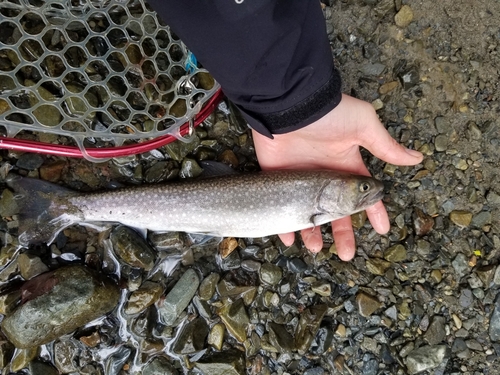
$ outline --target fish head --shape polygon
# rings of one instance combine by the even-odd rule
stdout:
[[[326,183],[320,194],[318,201],[318,209],[324,213],[339,217],[347,216],[365,209],[371,206],[383,198],[384,192],[384,187],[383,183],[371,177],[361,176],[347,175],[336,179],[332,179]]]

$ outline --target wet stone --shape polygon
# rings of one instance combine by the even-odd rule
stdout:
[[[157,357],[145,365],[142,371],[142,375],[178,375],[178,371],[170,364],[166,358],[162,357]]]
[[[204,357],[195,363],[195,367],[199,369],[204,375],[245,375],[245,362],[243,353],[234,349],[227,351],[214,353],[209,356]]]
[[[391,81],[380,86],[379,91],[379,92],[381,95],[385,95],[392,91],[399,86],[399,85],[398,81]]]
[[[436,151],[441,152],[446,151],[448,148],[449,142],[449,138],[448,136],[444,134],[439,134],[441,135],[436,136],[434,144],[435,146]]]
[[[365,75],[370,76],[378,76],[382,74],[386,68],[387,67],[383,64],[379,63],[373,63],[369,62],[364,64],[360,67],[360,71]]]
[[[320,367],[316,367],[308,369],[302,374],[305,375],[325,375],[326,373],[324,369]]]
[[[54,344],[54,362],[56,366],[60,373],[70,373],[78,371],[77,361],[77,357],[80,353],[81,349],[77,342],[72,340],[64,340],[58,341]]]
[[[416,253],[423,257],[427,257],[430,254],[431,250],[431,245],[428,241],[422,240],[417,240],[416,245]]]
[[[195,160],[186,158],[182,161],[181,168],[179,172],[179,177],[184,178],[192,178],[200,176],[203,171],[203,170]]]
[[[488,266],[483,266],[476,269],[476,274],[483,284],[485,288],[489,287],[491,282],[492,282],[495,271],[495,266],[493,265],[486,265]]]
[[[214,348],[219,351],[223,348],[222,347],[224,340],[225,326],[221,323],[216,323],[211,329],[208,336],[208,344],[212,346]]]
[[[0,342],[0,368],[4,368],[9,364],[14,353],[15,348],[14,347],[11,343],[4,339],[3,338]]]
[[[459,210],[455,210],[450,213],[450,220],[455,224],[460,227],[468,227],[470,224],[472,220],[472,213],[471,213],[467,211]]]
[[[391,265],[391,263],[382,259],[376,258],[371,258],[366,261],[366,267],[369,272],[375,275],[384,276],[387,270]]]
[[[0,216],[4,217],[8,217],[18,213],[18,206],[15,200],[13,192],[8,189],[4,189],[6,190],[3,190],[2,195],[0,201]]]
[[[235,238],[229,237],[231,238],[224,238],[219,245],[219,251],[223,259],[227,258],[238,246],[238,242]]]
[[[155,249],[163,251],[176,250],[181,251],[184,247],[184,240],[181,232],[148,232],[148,238],[151,242]]]
[[[243,270],[250,272],[257,272],[259,271],[261,267],[261,263],[257,261],[249,259],[241,261],[241,266]]]
[[[197,318],[183,326],[174,344],[172,349],[174,353],[183,355],[196,353],[200,351],[204,348],[205,344],[205,340],[209,332],[209,328],[207,324],[203,318]]]
[[[378,310],[382,305],[377,298],[363,292],[360,292],[356,297],[356,301],[359,313],[364,317],[368,317]]]
[[[125,307],[125,313],[130,315],[139,313],[156,302],[161,296],[163,292],[163,287],[159,284],[147,281],[142,284],[140,288],[133,292],[130,296]]]
[[[116,254],[122,261],[131,266],[143,269],[147,271],[151,270],[154,265],[156,257],[156,253],[139,233],[126,226],[120,225],[111,232],[110,239],[113,245],[113,248]]]
[[[445,339],[446,333],[445,329],[446,319],[441,316],[434,316],[427,330],[424,335],[424,339],[426,340],[429,345],[436,345],[440,343]]]
[[[31,361],[28,367],[31,375],[59,375],[59,373],[56,368],[55,368],[51,365],[47,363],[39,361]]]
[[[282,269],[279,267],[268,262],[265,262],[261,267],[259,271],[260,280],[265,284],[274,285],[278,284],[282,277]]]
[[[298,258],[291,258],[293,259],[289,259],[287,263],[287,267],[291,272],[296,273],[301,273],[307,270],[308,266],[307,265],[302,259]]]
[[[33,153],[26,153],[21,155],[15,165],[19,168],[31,171],[37,169],[43,164],[44,160],[43,156],[39,154]]]
[[[250,321],[242,299],[239,299],[234,302],[229,302],[223,305],[220,309],[218,313],[221,319],[224,323],[228,331],[241,343],[245,341],[247,336],[246,331]]]
[[[400,244],[399,244],[392,246],[384,251],[384,259],[385,259],[390,262],[400,262],[405,260],[407,256],[407,254],[406,250],[404,246]]]
[[[424,346],[414,350],[410,352],[406,358],[406,364],[408,371],[410,375],[414,375],[426,371],[431,370],[439,366],[444,359],[449,355],[447,347],[444,345],[440,345],[436,346]]]
[[[45,272],[49,271],[49,269],[42,261],[38,256],[31,254],[26,253],[22,253],[18,258],[18,263],[20,272],[22,277],[26,280],[28,280],[36,276]]]
[[[209,275],[201,282],[198,293],[201,300],[206,301],[210,300],[214,294],[218,283],[220,279],[220,275],[216,273],[212,273]]]
[[[499,206],[500,204],[500,195],[493,191],[491,191],[487,194],[486,198],[489,204],[496,206]]]
[[[176,284],[166,296],[164,300],[159,303],[158,312],[161,320],[165,325],[169,326],[173,324],[180,314],[188,305],[194,296],[198,288],[200,282],[197,273],[192,269],[187,269]]]
[[[295,349],[300,353],[305,353],[310,347],[319,329],[319,327],[328,308],[328,305],[315,305],[303,311],[301,315],[300,320],[295,332]]]
[[[10,367],[11,371],[16,372],[28,366],[29,363],[34,359],[35,359],[38,354],[38,347],[32,348],[26,348],[17,350],[11,362]]]
[[[24,301],[14,312],[3,320],[2,329],[9,339],[17,348],[28,348],[38,346],[51,341],[62,335],[67,334],[110,311],[117,305],[119,297],[119,288],[109,280],[99,276],[89,269],[79,266],[61,268],[55,271],[43,274],[32,279],[22,286]]]
[[[321,280],[316,282],[311,285],[311,290],[317,294],[321,296],[323,296],[327,297],[331,295],[331,285],[330,283],[326,281]]]
[[[268,324],[269,334],[269,342],[281,353],[285,352],[286,353],[290,352],[293,348],[293,338],[291,334],[286,330],[285,326],[271,322]]]

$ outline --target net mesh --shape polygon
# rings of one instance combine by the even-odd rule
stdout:
[[[98,139],[119,147],[127,139],[143,139],[175,133],[178,127],[194,117],[203,105],[219,88],[208,72],[190,64],[190,53],[182,43],[142,0],[120,1],[62,0],[0,0],[0,123],[8,137],[14,137],[22,130],[70,136],[82,148]]]

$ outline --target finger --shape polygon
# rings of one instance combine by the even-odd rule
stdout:
[[[382,234],[387,233],[390,229],[390,224],[388,215],[386,210],[381,200],[372,206],[366,209],[367,215],[373,228],[374,228],[377,233]]]
[[[316,227],[312,228],[308,228],[301,231],[302,239],[306,248],[309,249],[313,253],[317,253],[322,250],[323,244],[321,229],[320,227]]]
[[[348,261],[354,257],[355,253],[355,239],[350,216],[333,221],[332,224],[332,231],[335,243],[337,250],[337,254],[341,260]]]
[[[421,162],[424,156],[418,151],[405,148],[394,139],[391,136],[380,121],[376,117],[372,121],[372,127],[369,126],[365,129],[372,130],[362,133],[361,143],[360,145],[366,148],[374,155],[380,159],[395,165],[415,165]]]
[[[295,233],[293,232],[289,233],[280,234],[278,235],[281,240],[285,246],[292,246],[295,240]]]

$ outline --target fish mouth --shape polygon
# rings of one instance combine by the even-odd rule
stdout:
[[[382,185],[377,192],[368,194],[359,202],[358,207],[359,209],[363,209],[371,206],[382,199],[383,199],[384,195],[385,195],[384,190]]]

